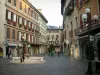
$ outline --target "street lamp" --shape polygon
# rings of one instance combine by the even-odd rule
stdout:
[[[91,42],[93,42],[94,41],[93,36],[92,37],[90,33],[91,27],[91,10],[88,8],[87,7],[85,11],[86,13],[87,14],[83,14],[82,17],[83,22],[84,22],[88,23],[86,24],[88,27],[88,42],[89,54],[88,65],[87,74],[92,75],[93,74],[92,67],[92,62],[91,59],[92,61],[91,56],[92,54],[91,53],[92,49],[91,51],[92,47],[91,49]],[[97,14],[96,16],[95,14],[93,17],[93,21],[94,19],[96,21],[98,18]]]
[[[70,41],[66,40],[66,44],[69,44],[69,42]]]

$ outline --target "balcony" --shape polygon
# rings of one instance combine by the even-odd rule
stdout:
[[[81,27],[76,28],[75,31],[75,35],[77,36],[84,35],[88,33],[88,26],[90,25],[86,24],[85,25],[81,25]],[[90,31],[91,33],[92,31],[92,34],[96,32],[100,31],[100,21],[95,21],[97,22],[93,21],[92,20],[91,24],[90,28],[91,26]]]
[[[66,8],[65,13],[67,16],[71,15],[72,11],[73,13],[74,7],[74,2],[75,1],[71,0],[69,4]]]

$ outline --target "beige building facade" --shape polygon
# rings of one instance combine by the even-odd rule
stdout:
[[[76,35],[75,37],[75,31],[74,30],[78,27],[79,23],[78,22],[79,20],[78,15],[78,11],[76,5],[75,7],[75,3],[74,0],[60,0],[62,1],[62,5],[63,9],[62,7],[63,11],[62,9],[63,21],[63,28],[64,38],[63,45],[63,49],[67,55],[72,56],[76,58],[78,58],[80,53],[79,54],[78,40]]]
[[[90,21],[92,28],[91,26],[90,35],[91,36],[96,39],[93,41],[92,42],[94,43],[92,47],[96,50],[91,50],[92,53],[91,54],[93,60],[95,56],[99,58],[100,61],[100,53],[99,49],[100,49],[98,45],[100,44],[99,41],[100,37],[98,36],[97,37],[97,33],[99,35],[100,31],[99,31],[100,29],[99,24],[100,26],[99,21],[100,20],[98,20],[94,22],[93,16],[95,15],[99,16],[100,14],[100,0],[61,0],[61,13],[63,16],[63,31],[64,35],[63,48],[67,54],[68,55],[72,56],[76,58],[79,58],[88,59],[89,52],[88,47],[89,46],[88,42],[90,39],[88,37],[88,28],[87,23],[88,25],[88,20],[91,20],[91,23]],[[82,18],[82,14],[86,14],[85,9],[88,8],[91,10],[90,15],[89,17],[88,15],[88,19],[86,23],[83,22]]]
[[[39,18],[40,33],[39,41],[40,43],[39,50],[39,54],[43,54],[47,52],[46,37],[47,27],[48,20],[47,22],[46,18],[42,15],[40,15]],[[42,13],[42,9],[39,9],[40,13]]]
[[[25,56],[26,55],[34,55],[39,53],[39,44],[40,46],[39,41],[40,33],[39,29],[40,31],[39,20],[39,16],[42,15],[33,5],[26,0],[3,0],[1,1],[0,2],[0,9],[2,9],[2,11],[0,13],[0,17],[3,17],[1,18],[0,19],[0,26],[1,24],[0,31],[0,50],[2,47],[3,53],[3,57],[7,57],[7,56],[9,52],[10,51],[11,51],[11,55],[14,56],[20,56],[23,52]]]
[[[51,28],[49,29],[48,27],[47,31],[47,35],[46,33],[47,37],[47,44],[49,48],[50,44],[53,44],[55,47],[55,49],[60,49],[58,50],[62,51],[61,47],[62,43],[62,29],[60,28],[54,29],[56,28]]]

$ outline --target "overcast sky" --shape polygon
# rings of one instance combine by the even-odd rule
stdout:
[[[33,5],[34,6],[38,9],[42,9],[42,12],[44,16],[45,16],[48,21],[48,25],[60,26],[59,25],[61,26],[62,25],[62,21],[61,8],[60,1],[62,0],[29,0]]]

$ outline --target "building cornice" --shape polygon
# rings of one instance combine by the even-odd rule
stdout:
[[[47,24],[48,22],[47,20],[44,16],[44,15],[39,12],[28,0],[23,0],[23,1],[36,11],[46,22]]]

